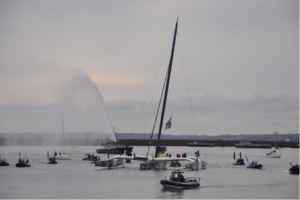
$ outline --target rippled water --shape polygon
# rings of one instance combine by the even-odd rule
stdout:
[[[290,162],[295,163],[299,163],[299,149],[293,149],[287,148],[281,149],[282,153],[282,158],[266,158],[265,154],[270,149],[236,149],[232,147],[228,147],[224,148],[218,147],[211,148],[207,147],[196,148],[186,147],[168,147],[168,152],[173,154],[186,152],[188,156],[194,156],[194,152],[199,149],[202,156],[207,153],[208,168],[204,170],[192,171],[186,171],[185,176],[201,177],[200,188],[180,190],[176,189],[164,189],[160,183],[160,180],[168,178],[173,168],[169,168],[165,170],[139,171],[139,161],[134,161],[130,164],[126,164],[124,168],[110,169],[96,167],[88,161],[82,161],[84,153],[96,153],[94,146],[85,147],[81,147],[81,153],[71,153],[71,160],[58,160],[58,165],[48,165],[46,155],[48,149],[52,156],[54,150],[58,151],[62,150],[62,147],[2,147],[0,149],[0,155],[6,158],[11,165],[7,167],[0,167],[0,198],[51,198],[92,199],[96,198],[115,199],[162,199],[166,198],[187,199],[200,199],[204,198],[209,199],[263,199],[299,199],[299,175],[290,175],[288,172]],[[264,166],[262,170],[252,169],[248,169],[244,166],[232,166],[234,150],[237,154],[241,151],[243,156],[252,157]],[[31,167],[27,168],[19,168],[15,167],[15,163],[17,163],[19,150],[25,157],[29,151]],[[134,152],[138,155],[145,155],[148,147],[134,147]],[[101,155],[102,159],[106,158],[106,155]],[[151,148],[152,152],[154,152],[154,148]]]

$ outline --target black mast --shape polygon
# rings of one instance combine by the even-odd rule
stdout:
[[[174,34],[173,43],[172,47],[170,60],[168,69],[167,78],[166,86],[165,91],[163,103],[163,105],[161,117],[159,129],[159,132],[157,142],[155,156],[156,158],[158,153],[160,140],[162,127],[164,115],[166,103],[168,92],[170,78],[172,66],[174,52],[176,40],[177,31],[178,21],[178,17],[177,19]]]

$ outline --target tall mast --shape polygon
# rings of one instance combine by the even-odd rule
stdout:
[[[65,148],[64,135],[64,125],[63,114],[62,117],[62,124],[63,138],[64,152],[65,154]]]
[[[165,91],[163,103],[163,105],[161,117],[159,129],[159,132],[157,142],[155,156],[156,158],[158,154],[160,140],[162,127],[164,115],[166,103],[168,92],[169,84],[171,73],[173,58],[175,47],[177,31],[178,21],[178,16],[177,19],[175,27],[174,35],[173,39],[173,43],[171,53],[169,65],[168,69],[167,78],[166,86]]]

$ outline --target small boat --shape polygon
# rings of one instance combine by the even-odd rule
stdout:
[[[247,168],[260,169],[263,167],[261,164],[254,163],[252,164],[247,166]]]
[[[164,187],[168,187],[182,189],[198,188],[200,186],[200,182],[199,184],[201,178],[197,177],[187,177],[186,180],[183,176],[183,174],[184,172],[179,170],[176,170],[172,171],[172,172],[169,180],[161,180],[160,182]]]
[[[248,159],[246,155],[245,157],[249,165],[248,164],[247,168],[258,169],[260,169],[264,166],[260,164],[257,164],[257,161],[252,161],[251,165],[248,161]]]
[[[63,139],[64,151],[63,153],[59,153],[58,156],[56,152],[55,153],[55,159],[60,160],[70,160],[71,155],[66,154],[65,152],[65,148],[64,135],[64,123],[63,114],[62,117],[62,125]]]
[[[58,155],[55,151],[55,159],[60,160],[70,160],[71,155],[67,155],[66,153],[60,153],[59,151]]]
[[[0,166],[9,166],[9,164],[6,160],[5,158],[1,158],[1,154],[0,156]]]
[[[48,160],[49,162],[46,164],[57,164],[55,157],[56,156],[52,157],[49,157],[49,153],[47,150],[47,154]]]
[[[29,159],[26,157],[22,158],[20,158],[18,163],[14,165],[17,167],[30,167]]]
[[[299,165],[298,164],[292,165],[291,161],[290,163],[291,167],[289,170],[289,173],[292,174],[299,174]]]
[[[178,162],[180,161],[171,161],[170,167],[181,167],[181,163]]]
[[[277,134],[278,136],[278,132],[274,131],[275,137],[276,137],[275,144],[275,150],[273,151],[269,152],[271,153],[266,153],[266,157],[271,158],[280,158],[281,157],[281,153],[280,149],[276,146],[276,142],[278,137]],[[277,149],[279,150],[279,154],[276,150]]]
[[[234,165],[245,165],[243,158],[242,160],[241,151],[240,153],[240,158],[236,160],[237,161],[232,164]],[[235,160],[235,153],[234,151],[233,159]]]

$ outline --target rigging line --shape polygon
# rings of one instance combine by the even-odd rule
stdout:
[[[183,56],[182,54],[180,41],[179,32],[178,33],[179,44],[181,55],[183,66],[184,73],[185,77],[186,83],[188,94],[190,106],[192,116],[194,128],[195,134],[196,136],[196,130],[194,120],[192,108],[190,97],[190,95],[187,81],[185,69],[184,65]]]
[[[148,155],[150,147],[152,140],[153,135],[155,128],[158,115],[160,107],[161,101],[163,96],[164,88],[165,90],[165,86],[167,79],[168,75],[168,71],[166,74],[166,75],[162,91],[160,99],[158,108],[155,119],[153,127],[152,132],[150,139],[148,148],[147,152],[146,157],[148,157]]]
[[[157,109],[157,107],[156,105],[155,108],[154,106],[151,112],[151,113],[142,127],[139,131],[141,133],[142,130],[152,115],[152,114],[156,107]],[[174,66],[176,62],[176,56],[174,60]],[[173,114],[173,102],[172,104],[172,116]],[[171,87],[174,87],[174,83],[170,88],[170,90],[172,90]],[[175,50],[176,52],[176,49]]]
[[[172,38],[172,36],[167,47],[164,54],[159,66],[158,70],[157,71],[153,81],[147,95],[141,110],[139,114],[138,118],[136,122],[130,137],[130,140],[133,132],[134,134],[134,131],[139,120],[139,119],[144,107],[149,95],[152,88],[155,80],[156,80],[157,75],[161,67],[162,61],[163,63],[164,58],[169,46],[170,46],[170,45]]]
[[[171,91],[170,92],[170,93],[173,99],[177,109],[182,120],[187,130],[187,131],[189,135],[189,131],[184,120],[183,119],[183,118],[177,105],[174,97]]]
[[[159,104],[157,103],[153,108],[151,112],[151,113],[148,118],[145,122],[141,129],[140,128],[139,133],[141,133],[141,132],[148,121],[151,117],[153,112],[155,109],[156,108],[157,108]]]

